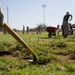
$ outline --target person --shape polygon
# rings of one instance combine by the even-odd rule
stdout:
[[[25,26],[23,24],[23,35],[25,31]]]
[[[29,27],[27,25],[27,34],[29,31]]]
[[[60,25],[58,23],[57,27],[58,31],[57,29],[57,34],[59,34],[60,29]]]
[[[63,37],[64,35],[63,23],[61,26],[62,34]]]
[[[2,12],[0,8],[0,27],[3,23],[3,19],[4,17]]]
[[[65,38],[66,38],[68,34],[69,30],[69,29],[68,25],[69,27],[68,22],[72,20],[72,18],[73,18],[71,14],[68,13],[70,12],[66,12],[66,15],[64,15],[63,20],[63,27],[64,35],[63,33],[64,37]]]
[[[69,31],[70,35],[73,35],[73,28],[70,22],[69,25]]]
[[[0,29],[4,30],[3,31],[3,34],[7,34],[7,31],[3,28],[2,28],[4,17],[3,13],[2,12],[0,7]]]

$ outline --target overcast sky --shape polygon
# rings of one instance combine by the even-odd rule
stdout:
[[[39,23],[40,24],[44,23],[44,13],[43,9],[44,9],[42,5],[44,4],[46,5],[45,10],[45,24],[49,26],[53,26],[56,27],[59,23],[61,26],[63,18],[63,17],[66,13],[68,10],[73,16],[73,20],[69,23],[73,23],[71,24],[75,23],[75,8],[74,10],[75,4],[75,0],[0,0],[2,9],[4,16],[4,22],[7,23],[7,6],[8,8],[8,15],[9,21],[8,19],[10,27],[18,29],[22,29],[24,24],[25,27],[28,26],[31,28],[32,28],[36,27]]]

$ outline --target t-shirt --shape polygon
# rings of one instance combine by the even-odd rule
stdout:
[[[63,19],[63,21],[68,21],[70,15],[65,15]]]

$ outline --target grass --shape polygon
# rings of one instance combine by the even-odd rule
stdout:
[[[26,34],[18,33],[22,38],[33,50],[36,53],[38,60],[45,60],[49,62],[43,65],[36,64],[32,64],[28,62],[27,62],[26,58],[32,58],[31,54],[16,41],[10,34],[5,34],[7,35],[0,34],[0,51],[9,51],[13,53],[10,55],[6,55],[0,56],[0,75],[32,75],[30,74],[35,75],[74,75],[75,73],[75,60],[70,59],[70,57],[72,58],[71,56],[75,54],[75,34],[71,36],[67,36],[69,37],[64,39],[61,35],[61,33],[55,37],[53,35],[53,37],[48,39],[47,37],[47,33],[46,32],[41,34],[37,34],[32,32],[33,33]]]

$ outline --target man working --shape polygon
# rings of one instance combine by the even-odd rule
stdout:
[[[72,20],[72,16],[73,15],[69,14],[69,12],[66,12],[66,14],[63,18],[63,29],[64,35],[63,35],[65,39],[67,37],[69,30],[68,24],[69,26],[68,21],[71,21]]]
[[[0,9],[0,27],[3,23],[3,17],[4,17],[2,12],[1,11],[1,7]]]

